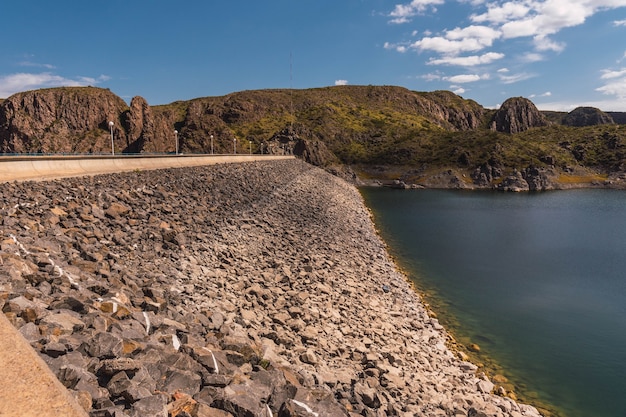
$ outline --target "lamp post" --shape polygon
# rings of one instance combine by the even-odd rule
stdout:
[[[233,139],[234,149],[233,147],[234,151],[234,154],[236,154],[236,145],[237,139],[235,138]]]
[[[113,130],[114,122],[111,121],[110,120],[108,124],[110,128],[111,140],[111,149],[113,157],[115,155],[114,148],[114,141]]]
[[[215,153],[213,151],[213,137],[215,136],[211,135],[210,134],[211,144],[211,154]]]
[[[176,130],[174,130],[176,145],[176,155],[178,155],[179,151],[178,133],[178,131]]]
[[[249,145],[250,155],[252,155],[252,149],[251,145],[252,147],[252,143],[253,142],[249,141]]]

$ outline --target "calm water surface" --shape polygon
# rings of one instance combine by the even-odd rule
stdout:
[[[626,191],[582,190],[515,194],[429,190],[396,190],[366,187],[362,193],[383,236],[399,260],[409,271],[419,288],[436,293],[448,311],[458,322],[463,336],[475,342],[530,391],[536,392],[539,398],[556,406],[572,417],[595,416],[626,417]]]

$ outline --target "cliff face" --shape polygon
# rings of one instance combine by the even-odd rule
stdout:
[[[7,153],[107,153],[111,151],[111,140],[109,122],[113,121],[113,139],[116,153],[168,152],[175,150],[175,139],[174,126],[177,118],[169,111],[155,112],[143,98],[138,96],[133,98],[129,107],[121,98],[105,89],[89,87],[36,90],[17,94],[12,96],[0,103],[0,152]]]
[[[74,153],[89,152],[98,152],[104,149],[110,149],[108,121],[114,121],[114,135],[119,135],[121,131],[119,116],[127,107],[123,100],[108,90],[87,87],[85,88],[64,88],[39,90],[16,94],[3,101],[0,105],[0,152],[17,152],[21,153],[36,152],[70,152]]]

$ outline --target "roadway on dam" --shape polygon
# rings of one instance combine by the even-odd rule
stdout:
[[[284,159],[294,159],[292,155],[226,154],[142,155],[107,156],[103,155],[87,156],[0,156],[0,182],[36,180],[45,180],[69,177],[95,175],[109,173],[186,167],[219,164],[224,163],[238,163]]]

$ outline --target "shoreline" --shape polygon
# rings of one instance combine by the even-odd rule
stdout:
[[[104,410],[117,410],[135,416],[153,406],[160,414],[182,401],[192,409],[215,408],[235,415],[289,412],[295,417],[303,404],[318,415],[451,415],[540,416],[535,408],[491,393],[497,386],[477,371],[476,365],[458,358],[446,345],[447,333],[436,318],[431,317],[423,300],[393,258],[374,225],[372,215],[356,187],[298,160],[104,175],[47,182],[1,184],[3,226],[0,242],[1,269],[8,280],[0,283],[4,312],[74,395],[90,399],[82,404],[93,416]]]
[[[529,167],[521,171],[513,170],[502,176],[488,179],[482,176],[476,176],[476,172],[456,167],[448,168],[441,168],[424,171],[409,167],[395,166],[381,166],[369,171],[363,167],[352,167],[336,168],[332,170],[359,187],[386,187],[398,189],[453,189],[473,191],[524,192],[534,192],[588,188],[593,189],[611,189],[622,190],[626,189],[626,173],[622,172],[607,173],[602,171],[578,168],[571,171],[562,171],[552,167],[537,168]]]

